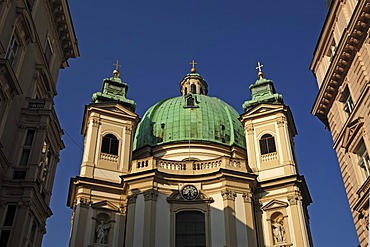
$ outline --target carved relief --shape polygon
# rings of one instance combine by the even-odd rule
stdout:
[[[128,201],[127,202],[128,204],[132,204],[136,203],[137,195],[138,194],[133,194],[129,196],[128,197]]]
[[[158,192],[157,190],[151,189],[149,190],[148,190],[143,193],[144,195],[145,202],[146,201],[156,201],[159,193]]]
[[[235,201],[235,199],[237,195],[235,191],[231,190],[227,190],[229,189],[221,191],[221,194],[223,198],[223,200],[231,200]]]
[[[249,191],[248,192],[244,192],[242,196],[245,203],[250,203],[252,202],[252,198],[253,194]]]

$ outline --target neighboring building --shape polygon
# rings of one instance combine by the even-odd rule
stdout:
[[[258,80],[250,86],[252,99],[243,104],[244,112],[241,116],[230,106],[218,98],[208,96],[208,84],[195,70],[193,60],[193,67],[180,83],[180,96],[162,100],[148,109],[141,120],[135,112],[135,102],[126,98],[128,87],[119,77],[118,69],[114,71],[114,76],[103,81],[103,91],[93,94],[93,102],[85,107],[82,130],[85,140],[80,175],[71,179],[67,205],[73,209],[71,224],[70,246],[151,246],[253,246],[296,246],[305,247],[312,246],[307,206],[312,202],[303,176],[298,174],[293,139],[297,132],[290,109],[283,102],[282,96],[276,92],[272,81],[265,79],[261,70]]]
[[[46,219],[53,214],[49,206],[56,168],[59,158],[59,151],[65,147],[61,138],[63,133],[55,112],[53,99],[56,94],[56,83],[60,67],[64,68],[68,66],[67,60],[79,55],[68,7],[67,0],[42,1],[38,0],[0,0],[0,246],[23,247],[40,246],[45,230]]]
[[[369,158],[370,142],[370,84],[369,80],[370,66],[370,40],[369,36],[370,18],[370,0],[337,0],[332,2],[322,31],[314,53],[314,57],[310,68],[316,76],[319,88],[318,94],[311,113],[318,117],[325,125],[331,131],[338,160],[355,225],[361,246],[368,246],[370,171],[370,162]]]

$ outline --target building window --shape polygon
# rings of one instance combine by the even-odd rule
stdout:
[[[44,50],[45,59],[46,59],[48,65],[50,65],[50,63],[53,53],[53,51],[50,39],[48,38],[47,37],[46,44]]]
[[[195,246],[199,247],[206,246],[205,222],[205,218],[204,213],[197,211],[181,211],[176,214],[176,247],[191,247]]]
[[[362,170],[365,175],[366,179],[370,174],[370,162],[369,155],[366,148],[365,144],[362,140],[357,151],[358,163],[358,164]]]
[[[262,155],[270,153],[276,152],[276,150],[275,141],[273,136],[269,134],[264,134],[259,141],[261,154]]]
[[[196,85],[195,84],[191,84],[191,93],[196,94]]]
[[[102,142],[101,152],[104,153],[115,155],[118,155],[118,150],[119,142],[117,138],[112,134],[108,134],[104,136]]]
[[[343,109],[344,111],[348,116],[353,112],[354,108],[354,104],[349,90],[348,86],[346,86],[341,95],[339,101],[343,103]]]
[[[7,208],[5,218],[2,225],[1,229],[0,242],[0,246],[7,246],[11,231],[16,212],[16,205],[8,205]]]
[[[52,156],[52,154],[49,143],[46,141],[44,141],[42,149],[41,159],[39,165],[39,176],[41,179],[41,180],[45,182],[47,180],[47,176],[49,172],[49,168]]]
[[[18,40],[18,39],[14,33],[13,35],[10,42],[6,55],[6,59],[8,59],[10,64],[13,66],[15,66],[14,65],[19,48],[20,44]]]
[[[20,160],[19,165],[22,166],[27,166],[29,160],[32,147],[35,134],[35,130],[31,129],[28,129],[26,135],[24,142],[24,143]]]

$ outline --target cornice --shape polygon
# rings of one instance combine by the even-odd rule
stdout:
[[[337,50],[329,67],[312,109],[311,113],[316,116],[326,125],[328,125],[327,114],[332,105],[337,94],[340,86],[343,82],[352,64],[352,62],[357,52],[362,46],[367,35],[367,32],[370,26],[370,0],[366,0],[364,1],[358,1],[358,4],[347,27],[344,31],[341,39],[338,45]]]

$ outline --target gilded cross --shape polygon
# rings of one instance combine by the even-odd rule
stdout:
[[[256,70],[257,68],[260,73],[262,70],[261,68],[264,66],[259,62],[258,61],[258,67],[257,65]]]
[[[193,59],[189,64],[193,65],[192,66],[192,68],[195,68],[196,63],[197,64]]]
[[[117,59],[115,64],[112,65],[114,65],[116,70],[118,70],[118,66],[119,67],[123,66],[118,63],[118,59]]]

